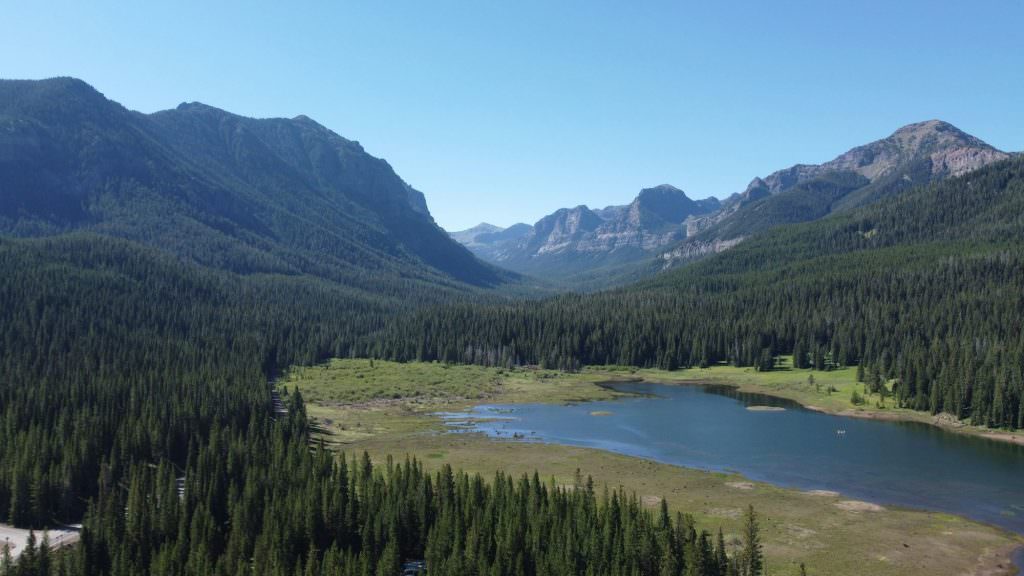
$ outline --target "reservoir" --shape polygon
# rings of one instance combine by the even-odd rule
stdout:
[[[751,479],[804,490],[830,490],[863,501],[954,513],[1024,534],[1024,447],[946,431],[926,424],[878,421],[835,416],[807,410],[794,403],[764,395],[740,393],[727,386],[679,386],[630,382],[609,385],[614,389],[643,396],[573,405],[527,404],[476,407],[472,413],[446,416],[458,429],[501,437],[595,448],[691,468],[739,473]]]

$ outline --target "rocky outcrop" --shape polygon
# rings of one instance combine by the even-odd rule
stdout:
[[[722,203],[722,209],[687,222],[687,239],[660,254],[664,266],[670,266],[730,247],[752,234],[774,226],[813,220],[838,210],[853,208],[896,194],[912,186],[948,177],[958,176],[1011,156],[943,121],[930,120],[902,127],[886,138],[854,148],[828,162],[818,165],[798,164],[762,177],[755,177],[742,193],[735,194]],[[855,186],[815,185],[839,177],[862,181]],[[828,190],[833,193],[815,195],[814,190]]]
[[[933,180],[960,175],[1011,156],[943,121],[931,120],[902,127],[889,137],[852,149],[823,164],[798,164],[752,180],[744,190],[720,202],[714,198],[694,201],[677,188],[666,184],[642,190],[630,204],[591,209],[584,206],[559,210],[530,226],[521,223],[504,231],[481,226],[452,235],[483,259],[517,271],[555,277],[602,268],[612,262],[637,261],[656,256],[659,263],[668,267],[731,248],[753,234],[775,226],[817,219],[836,211],[860,206],[898,193],[907,188]]]
[[[585,206],[581,205],[570,209],[560,209],[554,213],[543,218],[534,225],[532,235],[525,244],[525,249],[535,255],[558,253],[577,245],[582,242],[586,243],[591,235],[598,229],[604,221],[595,213]]]
[[[604,265],[609,259],[624,260],[648,258],[660,248],[687,237],[687,222],[720,209],[719,201],[714,198],[693,201],[681,189],[664,184],[642,190],[630,204],[593,210],[583,205],[559,210],[541,219],[532,227],[522,224],[499,230],[484,224],[450,235],[482,258],[514,270],[533,272],[544,270],[556,276],[563,272],[575,272]],[[546,270],[549,265],[557,269]]]
[[[1006,159],[1009,155],[943,121],[931,120],[902,127],[887,138],[854,148],[828,162],[818,165],[807,165],[799,164],[771,174],[763,179],[755,178],[743,194],[748,195],[755,189],[764,188],[771,194],[777,194],[802,182],[828,173],[843,172],[854,172],[872,181],[896,171],[917,159],[928,158],[931,163],[931,173],[937,177],[958,176],[999,160]]]

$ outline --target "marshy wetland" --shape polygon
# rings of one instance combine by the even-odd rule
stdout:
[[[579,475],[590,476],[598,486],[623,487],[635,493],[647,504],[666,500],[671,507],[692,513],[701,524],[713,529],[720,526],[737,543],[742,509],[753,503],[764,516],[765,545],[773,574],[798,574],[799,562],[806,562],[812,573],[855,576],[869,572],[876,575],[1015,574],[1009,558],[1024,540],[1013,531],[948,513],[875,503],[854,494],[819,488],[784,487],[739,473],[733,465],[718,469],[678,466],[642,456],[629,456],[604,449],[536,441],[537,429],[524,429],[517,441],[513,434],[449,433],[443,414],[464,413],[495,405],[483,420],[508,424],[530,405],[577,410],[594,426],[611,427],[630,403],[658,400],[606,385],[608,381],[628,378],[692,379],[698,371],[660,372],[594,368],[573,374],[534,369],[504,369],[417,363],[403,364],[366,360],[334,360],[327,364],[293,369],[279,384],[300,390],[326,444],[349,453],[366,451],[374,458],[411,456],[434,468],[445,465],[490,477],[498,470],[513,474],[539,473],[560,485],[571,485]],[[827,415],[799,409],[795,404],[776,396],[799,392],[807,374],[774,374],[764,387],[772,396],[754,395],[746,403],[718,394],[719,401],[730,403],[750,417],[776,418],[797,413],[823,417]],[[750,391],[755,377],[726,368],[699,371],[702,380],[733,381]],[[837,411],[843,408],[840,392],[854,386],[852,370],[817,375],[838,389],[830,397]],[[842,417],[848,440],[856,438],[858,424],[884,424]],[[786,411],[746,411],[747,405],[786,407]],[[691,386],[672,387],[675,391],[695,390]],[[885,458],[884,447],[877,447],[878,458]],[[649,386],[640,381],[628,386]],[[479,421],[463,421],[475,427]]]

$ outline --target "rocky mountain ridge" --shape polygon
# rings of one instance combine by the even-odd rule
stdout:
[[[670,267],[734,247],[752,234],[780,225],[818,219],[831,213],[864,205],[925,183],[967,173],[1011,156],[943,121],[931,120],[903,126],[887,137],[849,150],[823,164],[798,164],[752,180],[745,189],[720,202],[714,198],[695,201],[673,186],[663,185],[643,190],[630,204],[593,209],[583,205],[558,210],[532,225],[518,224],[506,230],[485,225],[451,235],[483,259],[516,271],[559,280],[622,266],[644,267],[643,261],[653,258],[650,269]]]
[[[668,267],[732,247],[751,234],[779,225],[818,219],[831,213],[867,204],[920,184],[962,175],[992,163],[1009,158],[1010,154],[1003,152],[943,121],[930,120],[903,126],[886,138],[854,148],[823,164],[798,164],[763,177],[755,177],[742,193],[734,194],[722,203],[722,210],[690,221],[685,240],[659,256],[664,266]]]
[[[502,230],[488,224],[482,224],[468,230],[451,233],[453,237],[482,258],[515,271],[556,276],[569,275],[579,271],[650,256],[655,250],[686,237],[687,221],[719,209],[719,201],[714,198],[693,201],[682,190],[667,184],[641,190],[630,204],[593,209],[584,205],[560,209],[540,219],[534,225],[518,224]]]

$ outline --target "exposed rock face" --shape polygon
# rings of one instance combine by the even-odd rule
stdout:
[[[588,237],[604,222],[599,216],[585,206],[581,205],[571,209],[561,209],[541,219],[534,225],[533,234],[526,244],[526,249],[535,254],[545,254],[561,252],[581,242],[587,243]]]
[[[897,193],[912,186],[934,180],[961,175],[1011,156],[943,121],[930,120],[902,127],[886,138],[852,149],[830,161],[819,165],[798,164],[766,176],[754,178],[742,193],[735,194],[723,202],[720,210],[688,222],[686,240],[661,254],[661,261],[668,266],[729,248],[749,235],[774,226],[817,219],[835,211],[863,205]],[[846,177],[847,185],[820,186],[821,182],[840,177]],[[830,193],[814,193],[825,187]],[[861,183],[850,186],[858,177]]]
[[[690,261],[708,255],[724,251],[738,244],[743,241],[746,237],[739,237],[726,240],[714,239],[703,242],[686,242],[682,243],[670,250],[659,255],[664,268],[670,267],[675,263],[681,261]]]
[[[514,270],[557,276],[603,266],[611,260],[621,261],[648,258],[658,249],[686,237],[688,221],[719,209],[720,205],[716,198],[694,201],[678,188],[665,184],[642,190],[630,204],[593,210],[583,205],[559,210],[541,219],[533,226],[518,224],[505,230],[494,231],[484,224],[465,231],[451,233],[453,237],[483,258]]]
[[[821,165],[798,164],[752,180],[745,190],[721,202],[714,198],[695,201],[673,186],[663,185],[642,190],[631,204],[594,209],[583,206],[559,210],[537,222],[533,227],[522,224],[498,232],[484,225],[451,235],[484,259],[516,271],[556,278],[607,268],[654,257],[661,267],[668,267],[731,248],[751,235],[772,227],[818,219],[836,211],[867,204],[928,181],[960,175],[1011,156],[945,122],[932,120],[902,127],[887,138],[854,148]]]
[[[776,194],[804,181],[832,172],[855,172],[872,181],[896,171],[915,159],[928,158],[931,162],[932,175],[941,177],[961,175],[996,161],[1006,159],[1009,155],[943,121],[931,120],[902,127],[887,138],[854,148],[832,160],[820,165],[796,165],[776,172],[762,179],[756,178],[743,194],[749,194],[754,188],[765,187],[770,194]]]

